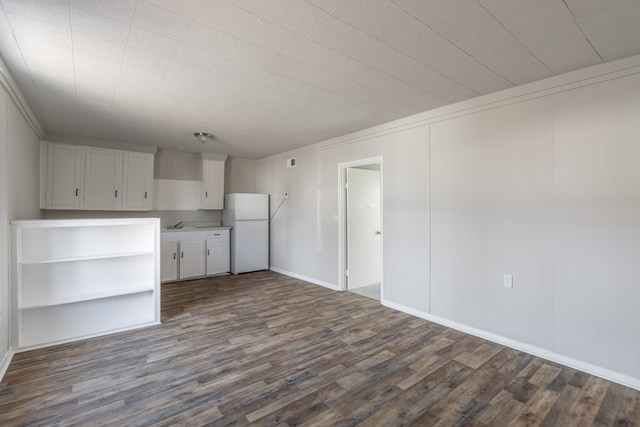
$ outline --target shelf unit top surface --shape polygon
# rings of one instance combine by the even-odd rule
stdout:
[[[45,228],[52,227],[80,227],[111,226],[134,225],[158,225],[159,227],[160,219],[158,218],[107,218],[103,219],[42,219],[20,220],[15,220],[11,221],[11,224],[16,227]]]

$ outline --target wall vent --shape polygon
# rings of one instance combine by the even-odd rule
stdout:
[[[296,158],[290,158],[286,160],[286,162],[287,168],[291,168],[296,167]]]

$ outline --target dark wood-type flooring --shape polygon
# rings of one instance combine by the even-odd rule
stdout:
[[[113,426],[183,425],[352,426],[547,425],[551,426],[632,425],[640,424],[640,392],[632,389],[381,306],[377,301],[345,292],[335,292],[269,271],[238,276],[226,276],[162,285],[162,325],[16,354],[0,386],[0,425],[56,426],[60,425]]]

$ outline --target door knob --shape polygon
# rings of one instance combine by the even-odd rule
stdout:
[[[381,231],[378,230],[377,232],[376,230],[374,234],[377,235],[381,235]]]

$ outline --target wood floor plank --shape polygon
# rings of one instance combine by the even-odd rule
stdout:
[[[640,395],[634,390],[626,389],[615,422],[616,426],[640,426]]]
[[[608,381],[384,307],[376,301],[351,293],[335,292],[272,272],[262,272],[236,276],[223,276],[162,285],[162,325],[16,354],[0,386],[0,426],[132,425],[143,426],[196,425],[225,426],[398,426],[621,425],[640,425],[640,392]]]
[[[603,426],[614,424],[616,416],[620,408],[625,392],[625,387],[618,384],[611,384],[599,408],[594,424]]]
[[[558,398],[558,393],[545,389],[539,389],[531,398],[528,403],[526,408],[514,422],[515,425],[530,426],[540,425]]]
[[[610,384],[609,382],[600,378],[591,377],[583,388],[582,393],[579,399],[573,406],[569,415],[570,420],[567,425],[572,425],[579,426],[593,424],[596,416],[607,392]]]

